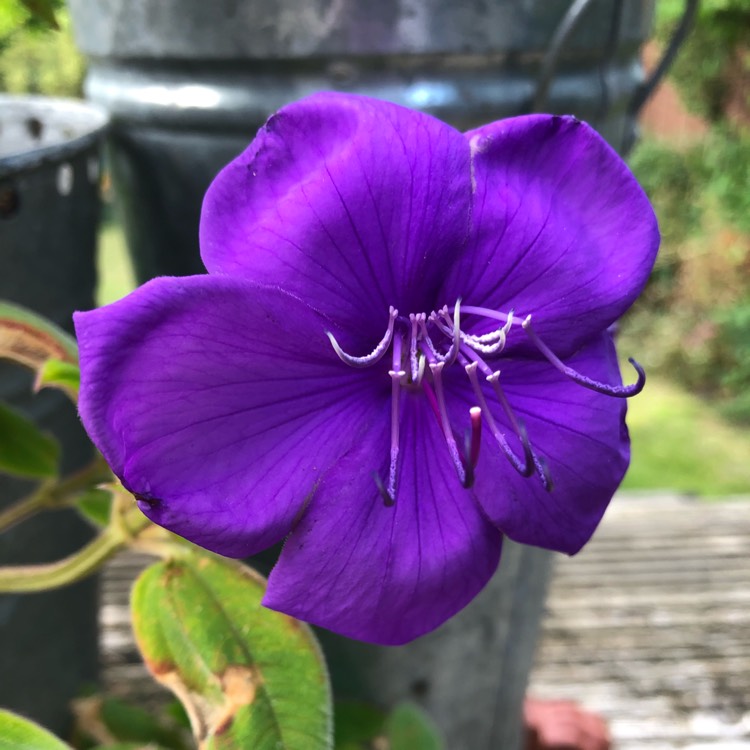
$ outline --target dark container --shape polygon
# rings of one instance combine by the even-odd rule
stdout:
[[[636,117],[630,105],[641,83],[639,50],[649,31],[654,0],[492,0],[466,3],[455,0],[216,0],[115,0],[93,3],[83,0],[70,0],[77,42],[90,59],[86,95],[112,112],[113,124],[110,142],[114,180],[139,281],[158,275],[201,273],[197,229],[202,196],[216,172],[246,146],[268,115],[288,102],[318,90],[332,89],[361,92],[427,111],[463,129],[541,107],[556,113],[572,113],[590,122],[618,149],[632,143]]]
[[[108,118],[103,109],[80,102],[34,97],[0,96],[0,297],[41,313],[68,330],[72,329],[72,311],[92,307],[95,281],[94,257],[99,206],[99,147]],[[0,594],[0,705],[33,718],[58,733],[66,732],[70,722],[69,702],[86,683],[94,682],[97,674],[97,581],[92,578],[64,589],[36,594]],[[44,392],[32,398],[31,376],[19,367],[0,361],[0,400],[24,411],[63,442],[63,472],[70,472],[91,458],[91,447],[72,405],[58,393]],[[0,565],[53,562],[79,549],[91,536],[90,528],[71,510],[39,515],[0,535]],[[0,509],[33,490],[33,483],[0,476]]]

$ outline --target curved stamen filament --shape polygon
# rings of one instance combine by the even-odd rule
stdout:
[[[486,355],[493,355],[502,351],[505,346],[508,333],[513,323],[513,312],[511,311],[508,315],[504,326],[484,334],[478,335],[469,334],[459,330],[458,335],[461,341],[474,350]],[[455,336],[456,330],[448,314],[447,308],[443,308],[440,312],[447,326],[443,325],[437,320],[436,323],[441,331],[448,336]],[[464,308],[468,310],[482,308]]]
[[[417,316],[418,323],[421,333],[421,337],[419,341],[425,343],[421,348],[425,356],[427,356],[430,362],[437,361],[440,356],[430,336],[426,326],[426,317],[423,313]]]
[[[389,309],[389,320],[386,332],[381,340],[370,354],[360,357],[351,355],[344,352],[331,332],[325,331],[335,352],[344,363],[352,367],[359,368],[364,368],[369,367],[375,364],[385,355],[392,341],[395,322],[398,316],[398,312],[392,305]]]
[[[499,382],[500,375],[500,371],[496,371],[486,378],[492,387],[500,403],[514,428],[521,438],[524,448],[528,445],[533,459],[535,468],[544,488],[548,492],[552,490],[552,484],[547,465],[545,460],[541,457],[537,457],[531,448],[529,443],[525,426],[516,416]],[[528,464],[528,456],[526,456],[526,461]]]
[[[500,321],[507,325],[514,325],[513,312],[506,314],[489,308],[464,305],[462,308],[464,313],[476,315]]]
[[[461,484],[466,488],[467,474],[460,456],[458,449],[449,420],[446,405],[442,377],[442,373],[445,363],[443,362],[429,363],[435,389],[435,397],[442,429],[448,448],[450,455],[456,469]]]
[[[589,378],[563,363],[539,337],[533,329],[530,315],[522,322],[522,327],[532,342],[551,364],[567,377],[586,388],[605,395],[621,398],[628,398],[641,392],[645,384],[646,376],[644,369],[632,358],[628,358],[638,375],[637,382],[627,386],[622,385],[617,386],[599,382]]]
[[[458,355],[461,340],[460,321],[460,299],[456,302],[452,321],[447,312],[447,307],[443,307],[438,313],[432,312],[429,319],[439,331],[451,339],[451,344],[449,350],[444,354],[439,353],[429,337],[425,324],[423,324],[423,333],[427,340],[437,360],[449,365],[454,363]],[[446,327],[440,320],[441,315],[445,316],[450,326]]]

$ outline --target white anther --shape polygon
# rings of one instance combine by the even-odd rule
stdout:
[[[392,341],[395,322],[398,316],[398,312],[392,305],[389,309],[389,320],[386,332],[381,340],[370,354],[360,357],[354,356],[344,352],[331,332],[325,331],[333,348],[338,357],[346,364],[355,368],[364,368],[369,367],[377,363],[384,355],[387,351]]]

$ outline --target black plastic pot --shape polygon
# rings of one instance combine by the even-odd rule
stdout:
[[[0,97],[0,297],[38,311],[65,328],[72,329],[72,311],[92,307],[95,282],[94,258],[99,207],[99,147],[108,118],[102,109],[79,102],[35,97]],[[97,581],[90,579],[64,589],[38,594],[0,595],[0,705],[22,713],[62,734],[70,723],[69,701],[97,675]],[[63,442],[63,472],[73,471],[91,458],[91,448],[72,405],[57,393],[43,392],[32,399],[30,375],[20,368],[0,361],[0,399],[26,412]],[[52,562],[80,548],[91,535],[90,529],[71,510],[42,514],[0,535],[0,565]],[[0,507],[7,506],[33,489],[32,483],[0,476]]]

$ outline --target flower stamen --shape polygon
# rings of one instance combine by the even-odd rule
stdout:
[[[418,318],[418,314],[411,313],[409,316],[411,330],[410,341],[410,360],[411,376],[412,382],[416,382],[420,379],[419,374],[418,345],[419,323]]]
[[[376,483],[387,507],[394,505],[397,492],[398,468],[400,448],[400,387],[406,376],[406,372],[401,369],[403,339],[402,335],[396,335],[393,342],[392,358],[393,368],[388,373],[391,378],[391,419],[390,456],[387,488],[383,486],[382,481],[378,475]]]
[[[456,469],[460,482],[466,488],[467,474],[460,456],[453,432],[449,422],[442,379],[442,372],[445,366],[445,362],[429,363],[435,390],[435,398],[443,433],[448,447],[449,453]]]
[[[381,340],[370,354],[363,356],[353,356],[344,352],[331,332],[325,331],[333,348],[338,357],[346,364],[355,368],[364,368],[369,367],[377,363],[385,354],[390,346],[393,336],[395,322],[398,316],[398,310],[391,306],[389,309],[389,320],[386,332]]]
[[[494,372],[486,378],[492,387],[502,407],[509,419],[513,427],[519,435],[525,451],[527,446],[533,460],[534,466],[545,490],[549,492],[552,488],[552,484],[547,465],[542,457],[537,457],[530,445],[524,423],[518,420],[499,382],[500,374],[500,370]],[[528,466],[528,453],[525,460]]]
[[[551,364],[563,374],[575,382],[593,391],[613,397],[626,398],[636,395],[642,391],[646,380],[646,373],[640,364],[632,358],[628,360],[638,374],[637,380],[634,384],[616,386],[593,380],[563,363],[539,337],[533,329],[531,321],[531,314],[522,322],[522,327],[532,342]]]
[[[491,433],[506,457],[514,468],[521,476],[528,477],[534,472],[535,464],[534,457],[525,428],[522,423],[517,420],[511,409],[509,418],[514,429],[515,429],[524,451],[524,461],[517,456],[498,427],[488,406],[477,377],[478,362],[474,361],[464,366]],[[507,399],[501,399],[501,404],[506,411]],[[487,377],[488,382],[493,374]]]

